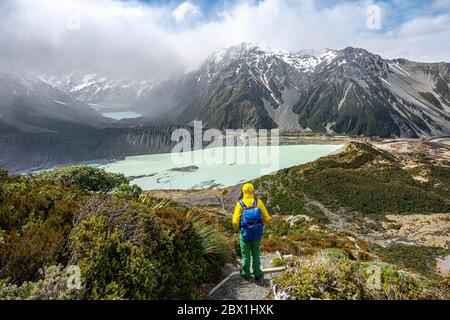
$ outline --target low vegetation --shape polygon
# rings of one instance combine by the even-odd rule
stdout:
[[[201,285],[216,281],[220,277],[222,267],[228,262],[234,261],[233,246],[220,230],[219,226],[199,212],[168,202],[142,196],[139,188],[128,184],[122,175],[109,174],[94,168],[76,167],[48,172],[34,177],[12,177],[1,171],[0,179],[0,299],[193,299],[201,297]],[[81,285],[72,290],[66,283],[74,267],[80,269]]]
[[[218,281],[226,264],[235,262],[239,253],[238,236],[231,224],[231,217],[203,208],[190,208],[143,194],[138,186],[130,185],[124,176],[89,167],[70,167],[25,177],[9,176],[7,172],[0,170],[0,299],[201,299],[207,286]],[[393,155],[362,143],[352,143],[340,154],[322,158],[315,162],[292,168],[256,180],[255,184],[272,215],[272,223],[266,226],[261,248],[265,252],[279,252],[292,258],[273,260],[273,266],[286,266],[288,270],[274,279],[276,298],[303,299],[449,299],[450,280],[435,273],[436,257],[449,254],[445,249],[396,244],[385,247],[369,244],[355,236],[354,231],[333,226],[342,221],[356,225],[360,234],[379,228],[387,215],[425,214],[450,212],[450,170],[425,161],[418,167],[405,169]],[[427,178],[419,181],[415,177],[424,172]]]
[[[307,255],[315,253],[323,249],[334,248],[338,248],[349,254],[355,249],[354,242],[351,241],[348,234],[316,224],[303,218],[288,221],[282,216],[274,216],[270,225],[266,228],[264,237],[262,241],[262,249],[266,252],[274,252],[278,251],[283,254],[302,255]],[[365,248],[366,244],[362,241],[358,241],[358,245]]]
[[[269,210],[274,213],[289,215],[305,214],[314,217],[316,210],[311,210],[309,198],[319,202],[350,220],[358,220],[362,222],[367,217],[374,221],[383,220],[385,215],[391,213],[397,214],[434,213],[450,212],[450,168],[424,164],[422,169],[429,173],[427,182],[418,181],[414,179],[414,173],[404,169],[392,154],[375,148],[368,144],[351,142],[342,153],[322,158],[312,163],[282,170],[276,174],[263,177],[255,181],[256,189],[262,190],[262,196],[266,201]]]
[[[386,247],[371,245],[371,250],[388,262],[396,264],[402,268],[432,278],[437,276],[436,271],[436,259],[448,255],[448,250],[438,247],[419,246],[399,243],[394,243]]]
[[[398,269],[396,266],[379,261],[364,261],[352,260],[344,253],[337,250],[325,250],[307,257],[289,259],[284,263],[288,270],[273,280],[275,287],[275,297],[279,299],[294,299],[299,300],[322,299],[345,300],[388,300],[433,299],[450,299],[450,278],[440,282],[431,282]]]
[[[84,166],[60,168],[38,174],[35,178],[46,181],[56,182],[60,185],[68,187],[75,187],[86,191],[107,193],[111,191],[115,188],[118,188],[124,185],[129,185],[125,175],[121,174],[109,173],[99,168]]]

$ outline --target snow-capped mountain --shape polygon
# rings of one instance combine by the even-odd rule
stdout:
[[[272,50],[266,46],[245,43],[213,54],[196,70],[184,75],[161,83],[140,97],[135,105],[135,110],[156,122],[179,123],[189,123],[195,120],[203,120],[207,127],[224,128],[271,128],[278,127],[285,131],[307,131],[344,133],[373,136],[403,136],[411,137],[450,134],[450,65],[446,63],[418,63],[405,60],[388,60],[364,50],[349,47],[343,50],[326,50],[319,54],[303,52],[295,53]]]
[[[412,137],[425,137],[450,134],[450,63],[425,63],[413,62],[402,59],[389,60],[365,50],[349,47],[343,50],[327,49],[320,53],[273,50],[264,45],[243,43],[214,53],[194,71],[181,75],[172,76],[166,79],[150,80],[127,78],[114,78],[93,74],[75,72],[65,75],[39,75],[34,81],[33,92],[38,95],[48,96],[48,92],[53,92],[40,109],[44,113],[47,104],[51,114],[57,101],[67,103],[65,99],[71,99],[70,105],[85,111],[86,105],[101,111],[135,111],[144,116],[133,123],[174,124],[188,124],[201,119],[206,127],[223,129],[230,128],[279,128],[283,131],[306,131],[389,137],[393,136]],[[18,91],[10,87],[17,79],[4,84],[0,99],[13,96],[16,101],[28,95],[25,89]],[[0,121],[5,122],[4,112],[0,109]],[[53,98],[53,95],[64,95],[63,99]]]
[[[450,133],[449,73],[450,65],[446,63],[434,64],[416,63],[403,60],[386,60],[379,56],[362,49],[346,48],[338,53],[328,64],[320,66],[315,72],[312,85],[302,90],[302,97],[295,105],[293,110],[300,115],[300,122],[303,127],[308,127],[315,131],[323,130],[371,136],[404,136],[408,137],[441,135]]]
[[[81,101],[90,105],[98,110],[105,109],[103,110],[125,109],[131,105],[143,95],[144,95],[154,87],[155,81],[147,79],[137,79],[128,77],[124,78],[113,78],[104,76],[97,74],[83,74],[79,72],[73,72],[63,75],[51,75],[43,74],[38,76],[39,79],[67,93],[72,95]]]
[[[57,165],[78,163],[82,161],[119,158],[128,155],[134,155],[169,152],[172,148],[171,133],[179,127],[170,127],[118,126],[113,120],[102,117],[100,113],[74,97],[30,75],[4,73],[0,73],[0,168],[19,173],[32,168],[37,169],[50,168]]]
[[[108,121],[92,108],[78,100],[71,95],[65,93],[42,81],[29,75],[15,75],[8,73],[0,73],[0,132],[4,133],[11,132],[30,132],[35,133],[69,131],[80,126],[93,126],[106,125]]]
[[[349,47],[343,50],[326,50],[320,53],[276,51],[262,45],[244,44],[214,53],[200,66],[192,72],[157,81],[125,78],[119,79],[75,73],[59,76],[36,76],[0,73],[0,166],[18,171],[33,167],[43,167],[92,159],[107,158],[169,150],[171,132],[180,125],[190,124],[194,120],[202,120],[206,127],[223,129],[258,128],[279,128],[283,131],[309,131],[385,137],[425,137],[450,134],[450,63],[415,63],[404,59],[388,60],[364,50]],[[128,122],[117,122],[103,117],[95,109],[108,111],[115,110],[136,111],[144,117]],[[148,127],[149,123],[163,126]]]

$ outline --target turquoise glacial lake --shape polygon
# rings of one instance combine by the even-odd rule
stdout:
[[[110,118],[115,120],[130,119],[140,118],[142,115],[138,113],[132,112],[108,112],[102,114],[103,117]]]
[[[232,186],[247,181],[290,167],[307,163],[339,150],[343,145],[284,145],[280,146],[225,147],[205,149],[188,152],[145,155],[128,157],[122,160],[101,167],[108,172],[124,174],[128,177],[132,177],[131,183],[139,185],[144,190],[177,190],[197,189]]]

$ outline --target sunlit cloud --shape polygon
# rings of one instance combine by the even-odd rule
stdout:
[[[306,49],[319,50],[327,47],[341,49],[347,46],[362,47],[388,58],[404,57],[411,60],[430,61],[450,61],[450,11],[446,1],[437,0],[430,3],[427,10],[417,10],[408,5],[407,16],[393,10],[408,0],[384,1],[380,7],[379,28],[368,28],[368,19],[377,22],[370,15],[378,10],[367,10],[378,3],[370,0],[346,0],[336,1],[314,0],[294,1],[290,0],[236,1],[229,3],[207,18],[198,2],[184,2],[175,7],[172,2],[168,4],[153,4],[140,1],[96,0],[9,0],[0,2],[0,68],[31,70],[38,72],[66,72],[74,69],[88,72],[111,73],[118,75],[138,75],[142,77],[158,77],[176,72],[184,72],[196,67],[215,50],[245,42],[264,43],[275,49],[284,49],[295,51]]]
[[[178,6],[176,8],[172,13],[172,14],[177,22],[178,23],[179,23],[191,18],[202,16],[201,8],[198,6],[193,4],[188,1],[182,3]]]

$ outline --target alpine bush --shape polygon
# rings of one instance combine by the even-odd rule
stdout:
[[[223,235],[225,231],[206,215],[167,201],[141,196],[142,190],[136,186],[130,186],[123,175],[110,174],[96,168],[75,167],[56,170],[29,177],[14,177],[0,174],[0,298],[7,299],[182,299],[201,298],[203,285],[216,281],[221,276],[222,268],[226,263],[234,261],[233,244]],[[81,270],[82,290],[68,292],[62,285],[67,277],[65,272],[72,265]]]
[[[60,168],[45,172],[37,175],[38,178],[46,180],[55,181],[65,186],[79,187],[80,188],[87,191],[107,193],[111,191],[115,188],[128,183],[128,182],[124,174],[109,173],[99,168],[84,166],[76,166],[74,167]]]

